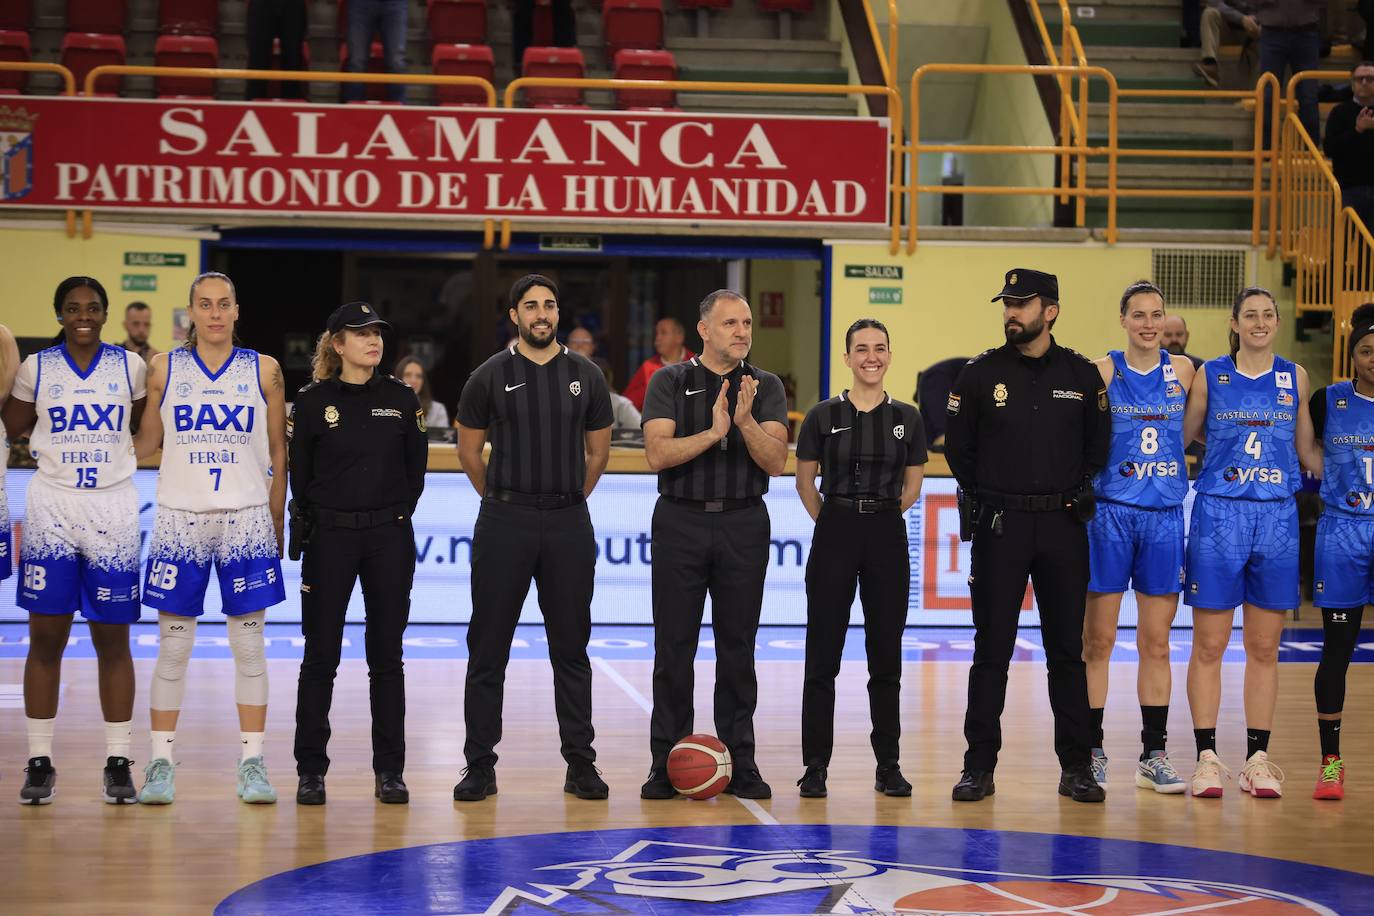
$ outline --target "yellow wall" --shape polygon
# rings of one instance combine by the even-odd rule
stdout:
[[[802,411],[819,399],[819,382],[818,333],[821,309],[819,290],[820,263],[812,260],[755,260],[750,262],[747,296],[755,306],[754,346],[749,359],[762,368],[781,374],[790,374],[796,383],[796,403]],[[760,293],[782,291],[785,297],[784,328],[762,328],[759,315]]]
[[[186,306],[189,285],[200,270],[200,241],[186,235],[162,235],[111,231],[97,226],[92,239],[68,238],[63,227],[0,228],[0,321],[21,337],[44,337],[56,334],[57,327],[52,306],[53,292],[60,281],[71,275],[91,275],[104,286],[110,298],[111,313],[102,337],[109,343],[124,340],[122,321],[125,304],[135,300],[147,302],[152,310],[152,333],[150,341],[156,349],[167,350],[172,344],[172,308]],[[180,254],[185,258],[185,267],[124,266],[125,252],[150,252]],[[155,275],[157,291],[122,292],[120,279],[125,275]]]

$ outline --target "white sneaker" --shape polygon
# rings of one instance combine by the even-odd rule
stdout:
[[[1269,761],[1265,751],[1258,751],[1246,761],[1241,770],[1238,781],[1240,789],[1256,798],[1281,798],[1281,784],[1284,780],[1284,774],[1278,766]]]
[[[1206,749],[1201,754],[1196,764],[1192,780],[1191,793],[1194,797],[1217,798],[1223,795],[1223,777],[1230,779],[1230,771],[1220,760],[1215,751]]]
[[[1186,791],[1187,787],[1186,783],[1176,772],[1164,751],[1156,750],[1151,752],[1147,758],[1138,762],[1135,777],[1137,787],[1151,789],[1160,794],[1180,794]]]

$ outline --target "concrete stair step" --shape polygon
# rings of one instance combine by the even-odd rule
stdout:
[[[1121,104],[1119,115],[1119,131],[1124,134],[1163,135],[1186,137],[1216,138],[1228,147],[1253,147],[1253,113],[1237,106],[1216,106],[1191,104],[1139,103]],[[1105,135],[1108,125],[1109,107],[1107,103],[1090,103],[1089,108],[1089,133],[1099,132]]]
[[[1112,46],[1178,48],[1180,27],[1178,19],[1162,20],[1143,19],[1127,21],[1115,21],[1096,18],[1088,19],[1080,17],[1074,20],[1084,47],[1108,45]],[[1052,37],[1058,36],[1060,28],[1059,20],[1057,15],[1053,20],[1046,20]]]
[[[852,116],[858,113],[857,97],[833,96],[748,94],[744,93],[692,93],[678,95],[678,106],[685,111],[763,114],[771,113],[794,114],[811,114],[823,116]]]
[[[1075,24],[1093,20],[1109,19],[1113,21],[1147,21],[1178,20],[1180,13],[1180,0],[1072,0],[1070,6],[1073,11]],[[1058,0],[1040,0],[1039,5],[1046,18],[1053,15],[1057,20],[1060,14]],[[1085,16],[1085,10],[1092,14]]]
[[[815,68],[805,71],[782,69],[749,69],[702,67],[679,67],[679,75],[682,80],[728,82],[810,84],[845,85],[849,79],[848,71],[841,68]]]
[[[1165,198],[1128,198],[1118,201],[1117,217],[1119,226],[1138,228],[1186,228],[1220,230],[1248,230],[1252,223],[1252,203],[1248,200]],[[1104,199],[1089,199],[1084,220],[1089,228],[1106,226],[1107,203]]]
[[[738,68],[742,60],[754,60],[758,42],[745,39],[715,39],[676,38],[666,41],[666,48],[673,53],[679,67]],[[766,64],[769,69],[788,69],[803,72],[813,69],[835,69],[840,67],[841,48],[838,42],[818,41],[779,41],[769,42]]]

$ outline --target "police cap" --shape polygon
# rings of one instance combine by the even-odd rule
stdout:
[[[359,301],[354,301],[342,305],[329,316],[326,327],[330,333],[338,333],[346,328],[356,329],[372,325],[379,325],[387,330],[391,330],[391,325],[381,317],[372,306],[365,302]]]
[[[1055,302],[1059,301],[1058,283],[1055,275],[1028,268],[1014,268],[1006,273],[1004,286],[1000,293],[993,297],[991,301],[996,302],[1003,299],[1025,300],[1040,296]]]

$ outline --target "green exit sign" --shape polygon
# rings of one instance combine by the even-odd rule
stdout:
[[[903,301],[903,290],[899,287],[869,287],[868,304],[900,305]]]
[[[182,253],[150,252],[130,251],[124,253],[124,265],[138,267],[186,267],[186,255]]]
[[[123,274],[121,281],[121,291],[126,292],[157,292],[157,276],[152,274]]]

